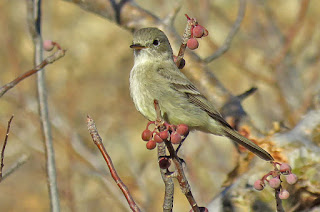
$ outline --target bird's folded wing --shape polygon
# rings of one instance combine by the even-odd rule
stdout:
[[[222,124],[224,126],[232,129],[232,127],[224,120],[220,114],[214,107],[207,99],[206,97],[202,95],[196,87],[192,84],[188,78],[179,71],[180,72],[170,72],[170,73],[164,68],[158,68],[158,73],[167,80],[169,80],[173,89],[177,90],[179,92],[184,93],[189,102],[195,105],[204,111],[211,117],[215,120]]]

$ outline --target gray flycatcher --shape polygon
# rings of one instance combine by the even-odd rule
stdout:
[[[245,137],[241,135],[229,125],[211,103],[199,91],[183,73],[179,70],[174,62],[172,49],[166,35],[160,30],[156,28],[144,28],[135,32],[133,36],[133,44],[129,47],[134,49],[134,65],[130,73],[130,93],[137,110],[150,121],[155,121],[157,117],[154,105],[154,100],[158,101],[162,116],[169,124],[186,124],[190,129],[198,130],[221,136],[226,136],[249,150],[261,158],[267,161],[273,160],[273,158],[268,152],[261,148]]]

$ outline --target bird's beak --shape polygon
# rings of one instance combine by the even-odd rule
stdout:
[[[138,50],[144,49],[148,47],[144,46],[140,45],[142,44],[134,44],[130,45],[130,49],[131,48]]]

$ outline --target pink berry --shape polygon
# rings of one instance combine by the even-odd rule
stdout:
[[[165,131],[161,131],[159,134],[160,138],[163,140],[164,140],[168,139],[169,133],[166,129]]]
[[[172,133],[170,137],[171,139],[171,143],[174,144],[179,144],[181,141],[182,140],[181,135],[176,132],[175,132],[173,133]]]
[[[156,142],[153,140],[149,140],[146,145],[147,149],[151,150],[155,148],[156,146]]]
[[[186,136],[188,135],[189,131],[189,129],[187,125],[183,124],[179,124],[177,127],[177,128],[176,132],[181,135]]]
[[[284,189],[280,191],[279,196],[280,199],[288,199],[288,198],[290,195],[288,191]]]
[[[142,140],[147,141],[149,141],[152,137],[152,133],[149,129],[145,129],[147,130],[144,130],[141,137],[142,137]]]
[[[163,139],[158,135],[160,134],[156,134],[153,139],[154,139],[154,141],[158,143],[162,143],[163,141]]]
[[[277,177],[270,179],[269,182],[270,187],[276,189],[277,187],[278,189],[281,183],[280,179]]]
[[[54,47],[54,46],[51,40],[47,40],[43,41],[43,47],[45,51],[51,51]]]
[[[200,25],[198,25],[194,27],[193,30],[193,36],[197,38],[201,38],[202,37],[204,33],[204,28]]]
[[[296,183],[298,179],[296,175],[294,174],[290,174],[286,176],[287,183],[290,184],[295,184]]]
[[[289,164],[285,163],[284,163],[280,165],[280,171],[283,172],[290,172],[291,170],[291,168]]]
[[[187,42],[187,47],[192,50],[197,49],[199,45],[198,41],[194,38],[190,38]]]
[[[264,184],[262,180],[260,179],[256,180],[254,183],[254,187],[255,189],[260,191],[264,189]]]

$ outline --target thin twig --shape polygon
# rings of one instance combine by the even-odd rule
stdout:
[[[130,193],[129,189],[127,187],[122,181],[117,173],[112,161],[111,157],[108,154],[102,142],[102,139],[99,134],[96,127],[93,119],[89,116],[87,116],[87,124],[89,132],[92,138],[92,139],[100,151],[105,160],[110,171],[112,177],[123,193],[132,211],[140,211],[139,207],[138,207]]]
[[[3,180],[5,179],[15,171],[29,160],[29,156],[24,154],[24,155],[21,156],[15,163],[15,164],[8,168],[6,172],[3,174],[2,179]],[[0,181],[1,183],[1,179]]]
[[[46,160],[47,180],[49,191],[51,212],[60,212],[60,207],[59,196],[57,182],[54,150],[51,129],[48,112],[48,107],[46,87],[45,78],[45,72],[40,70],[37,74],[37,86],[39,107],[40,115],[40,119],[44,141],[44,145]],[[35,49],[34,57],[34,61],[35,65],[40,64],[43,60],[43,43],[41,33],[41,0],[28,0],[27,3],[28,10],[27,17],[29,29],[31,36],[32,36]]]
[[[185,51],[187,46],[187,42],[191,37],[191,30],[192,26],[194,26],[196,22],[196,20],[192,18],[190,19],[188,18],[187,25],[186,25],[182,39],[182,42],[175,62],[177,67],[180,67],[182,59],[183,59]],[[185,16],[189,17],[187,15]]]
[[[6,134],[2,149],[1,154],[1,158],[0,173],[0,183],[2,180],[2,173],[4,165],[4,154],[7,143],[10,130],[11,122],[14,116],[15,115],[12,115],[8,122]]]
[[[239,0],[239,6],[237,18],[232,27],[222,46],[215,52],[210,56],[204,59],[204,63],[208,63],[219,57],[225,53],[230,47],[232,41],[239,29],[245,14],[246,6],[246,0]]]
[[[166,140],[164,141],[172,159],[173,163],[175,164],[176,170],[176,174],[175,176],[179,182],[180,188],[182,192],[186,197],[194,212],[200,212],[199,206],[197,204],[195,200],[191,191],[191,188],[185,175],[184,172],[182,165],[181,166],[182,163],[176,153],[176,152],[173,147],[171,142]]]
[[[53,54],[46,58],[38,65],[34,68],[22,74],[12,81],[4,85],[0,88],[0,98],[9,90],[15,86],[21,81],[34,74],[41,70],[46,66],[49,64],[50,64],[61,58],[65,55],[66,50],[61,49],[57,48],[59,49]]]

